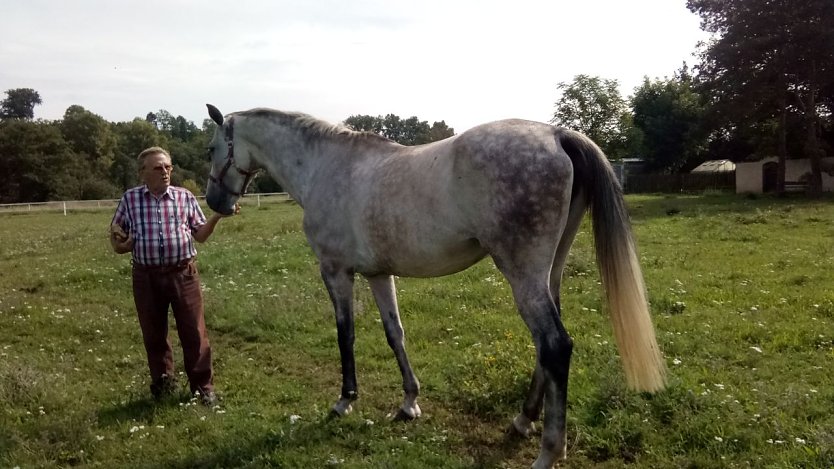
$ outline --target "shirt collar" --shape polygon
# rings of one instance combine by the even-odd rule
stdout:
[[[163,198],[167,195],[168,198],[173,199],[173,196],[171,186],[169,185],[164,193],[163,192],[159,198]],[[143,185],[143,193],[149,196],[153,196],[153,195],[150,191],[147,185]]]

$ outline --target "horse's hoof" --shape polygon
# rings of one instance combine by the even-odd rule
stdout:
[[[560,451],[552,452],[542,449],[536,460],[531,467],[531,469],[550,469],[556,466],[558,466],[567,459],[566,445],[563,445]]]
[[[529,438],[536,430],[535,424],[522,414],[520,414],[514,418],[510,427],[510,429],[519,435],[525,438]]]
[[[333,417],[339,418],[347,415],[352,412],[352,406],[349,401],[345,400],[341,400],[335,404],[332,408],[330,414]]]
[[[393,419],[393,421],[412,421],[421,416],[421,412],[420,407],[415,404],[413,408],[407,411],[401,407]]]

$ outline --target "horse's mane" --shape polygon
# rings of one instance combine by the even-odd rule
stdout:
[[[280,125],[299,131],[309,140],[336,137],[343,137],[353,140],[368,141],[393,142],[391,140],[372,132],[353,130],[341,124],[332,124],[301,112],[288,112],[267,108],[255,108],[250,110],[234,113],[241,116],[265,118],[276,121]]]

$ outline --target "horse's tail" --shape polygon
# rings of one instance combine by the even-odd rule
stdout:
[[[557,139],[574,164],[574,192],[583,191],[589,201],[595,242],[597,261],[617,344],[621,357],[627,382],[630,387],[637,390],[655,392],[665,387],[665,365],[657,344],[646,298],[645,288],[621,188],[607,159],[599,147],[582,134],[565,129],[557,129]]]

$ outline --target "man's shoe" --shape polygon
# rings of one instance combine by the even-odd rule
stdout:
[[[199,400],[201,404],[207,407],[212,407],[218,404],[218,397],[214,391],[203,391],[197,390],[194,394]]]
[[[177,387],[177,381],[175,377],[167,374],[162,375],[150,385],[150,390],[153,397],[158,400],[174,393]]]

